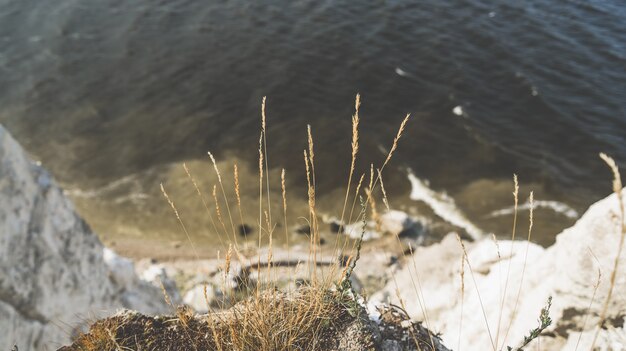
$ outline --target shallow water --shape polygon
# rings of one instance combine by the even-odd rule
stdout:
[[[610,191],[610,174],[596,155],[600,150],[626,161],[626,44],[626,8],[617,1],[596,2],[537,0],[518,3],[479,0],[443,2],[381,1],[275,1],[266,4],[244,1],[101,1],[93,3],[75,0],[56,2],[0,0],[0,121],[69,189],[85,216],[104,237],[146,236],[174,238],[180,235],[176,220],[164,214],[169,209],[157,190],[160,182],[191,196],[193,189],[173,164],[204,160],[208,149],[227,165],[236,158],[248,170],[247,182],[255,184],[261,97],[267,95],[269,165],[277,171],[285,166],[294,192],[294,218],[306,195],[302,151],[306,146],[306,123],[311,124],[316,141],[317,191],[330,214],[340,209],[350,156],[350,120],[356,91],[363,95],[359,172],[368,172],[369,162],[380,164],[405,113],[413,114],[387,175],[386,188],[393,206],[424,213],[437,220],[446,219],[421,200],[410,200],[409,168],[436,193],[449,195],[460,213],[481,230],[507,236],[511,220],[509,215],[492,216],[493,212],[512,206],[512,174],[517,172],[523,185],[522,202],[533,187],[537,199],[565,204],[580,212]],[[539,210],[536,241],[546,244],[574,219],[546,205]],[[202,221],[204,208],[190,207],[185,214],[194,221]],[[203,164],[198,172],[209,177],[210,165]],[[210,178],[205,192],[211,197]],[[217,239],[209,232],[208,243]]]

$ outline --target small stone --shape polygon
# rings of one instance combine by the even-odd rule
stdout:
[[[215,288],[209,284],[198,284],[186,292],[183,301],[184,303],[193,309],[198,313],[207,313],[210,306],[214,306],[218,301],[222,294]],[[205,295],[205,285],[206,287],[206,298]]]
[[[344,228],[342,224],[337,221],[333,221],[329,223],[331,233],[339,234],[344,232]]]
[[[237,230],[240,236],[245,237],[246,237],[251,234],[254,230],[252,227],[246,224],[242,224],[237,227]]]

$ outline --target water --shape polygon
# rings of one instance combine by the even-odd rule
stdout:
[[[385,1],[272,1],[264,4],[246,1],[97,1],[66,0],[54,2],[0,0],[0,121],[60,180],[89,221],[105,239],[148,236],[172,239],[180,234],[158,191],[160,181],[184,202],[194,193],[179,166],[184,160],[196,165],[196,176],[206,182],[206,196],[211,198],[212,177],[205,153],[211,149],[229,170],[237,159],[250,192],[254,193],[261,97],[268,96],[269,160],[277,182],[281,166],[286,168],[294,198],[293,217],[306,196],[302,155],[308,122],[316,138],[318,193],[330,214],[340,206],[349,163],[350,123],[355,93],[360,92],[363,99],[359,172],[368,171],[370,161],[380,164],[405,113],[413,115],[386,177],[392,206],[442,219],[424,200],[411,200],[408,168],[434,192],[450,198],[456,210],[481,230],[506,236],[512,218],[500,211],[511,205],[512,173],[520,175],[523,203],[532,187],[536,198],[556,204],[539,209],[536,241],[548,245],[559,230],[573,222],[570,209],[579,213],[610,191],[610,174],[596,155],[602,150],[623,163],[626,158],[626,7],[618,1],[568,1],[538,0],[522,2],[476,0],[439,2]],[[186,214],[190,221],[204,223],[203,208],[189,205]],[[256,207],[251,204],[245,222],[254,222]],[[209,232],[205,242],[215,242],[215,236]]]

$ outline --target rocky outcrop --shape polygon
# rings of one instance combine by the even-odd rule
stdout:
[[[471,350],[504,349],[506,345],[517,346],[530,329],[537,327],[539,314],[549,296],[554,297],[550,314],[554,323],[540,339],[542,349],[589,350],[599,321],[599,315],[610,285],[610,278],[620,238],[620,213],[617,195],[613,194],[591,206],[575,225],[559,234],[554,245],[546,249],[521,241],[496,243],[492,240],[486,239],[466,245],[471,269],[465,264],[464,283],[464,295],[461,294],[461,263],[463,255],[461,247],[455,236],[451,234],[438,244],[417,249],[412,261],[407,262],[403,268],[396,272],[395,277],[374,299],[385,301],[389,298],[399,303],[396,292],[397,288],[412,317],[425,321],[428,328],[441,333],[445,344],[454,348]],[[601,350],[626,350],[626,332],[624,325],[626,314],[626,253],[622,253],[621,262],[606,323],[600,331],[596,346]],[[626,202],[626,189],[621,194]],[[599,282],[599,271],[603,275]]]
[[[108,260],[112,266],[106,264],[102,244],[86,223],[77,215],[72,205],[45,169],[30,160],[23,150],[9,134],[0,125],[0,350],[10,350],[15,343],[21,350],[42,350],[51,346],[67,343],[80,326],[89,320],[123,307],[138,310],[148,314],[168,312],[161,291],[149,283],[139,280],[133,272],[132,262],[124,268],[123,277],[113,263],[120,262],[119,258]]]

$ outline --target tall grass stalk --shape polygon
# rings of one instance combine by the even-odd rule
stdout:
[[[477,294],[484,319],[486,327],[491,344],[494,351],[496,351],[496,348],[489,324],[480,292],[479,288],[474,275],[474,271],[469,260],[469,259],[465,245],[460,237],[457,233],[457,240],[461,246],[463,257],[464,257],[470,271],[470,275],[474,284]]]
[[[259,178],[259,214],[258,227],[259,231],[258,236],[258,250],[260,250],[262,246],[263,222],[263,180],[264,172],[263,174],[264,164],[264,154],[262,149],[264,133],[261,129],[259,140],[259,146],[258,150],[259,158],[258,162]],[[257,271],[260,271],[260,255],[257,255]],[[257,298],[259,297],[260,291],[257,287]]]
[[[283,211],[284,221],[285,235],[285,239],[287,250],[287,257],[288,261],[291,261],[291,249],[289,237],[289,231],[287,223],[288,223],[287,216],[287,205],[286,188],[285,171],[284,167],[281,172],[281,185],[282,199]],[[289,280],[293,282],[293,274],[291,270],[289,272]]]
[[[185,163],[183,163],[183,167],[186,173],[188,178],[193,185],[206,211],[212,226],[220,242],[221,246],[225,247],[225,244],[221,234],[216,224],[206,199],[198,185],[195,179],[192,175],[189,169]],[[227,238],[229,233],[224,233]]]
[[[381,171],[379,170],[381,169],[377,169],[377,173],[380,180],[381,189],[383,197],[383,202],[386,208],[387,212],[391,211],[390,210],[390,207],[386,191],[384,185]]]
[[[411,244],[409,244],[409,250],[412,263],[414,270],[415,279],[413,279],[413,274],[410,274],[411,280],[414,290],[419,297],[421,297],[421,305],[425,307],[423,307],[423,312],[426,324],[428,329],[431,329],[430,319],[428,315],[427,309],[425,308],[426,304],[420,279],[418,271],[417,266],[414,259],[413,260],[414,254],[413,249]],[[433,349],[435,349],[434,341],[431,334],[429,333],[430,342]],[[417,285],[416,287],[415,281],[417,281]],[[398,239],[399,241],[399,236],[396,236]],[[410,268],[408,272],[410,273]]]
[[[498,318],[498,324],[496,334],[496,346],[499,338],[500,329],[501,329],[502,314],[504,310],[505,301],[507,293],[508,286],[512,260],[514,253],[514,246],[512,243],[509,256],[510,258],[508,264],[504,288],[503,292],[501,296],[501,301],[499,313]],[[514,214],[512,227],[511,234],[511,242],[514,243],[515,242],[517,222],[519,199],[519,187],[518,178],[516,174],[513,175],[514,189],[513,193],[514,203]],[[503,341],[503,347],[506,342],[506,335]]]
[[[189,242],[191,246],[193,253],[197,260],[201,259],[200,258],[197,252],[196,247],[184,223],[181,218],[177,209],[174,203],[170,198],[165,189],[162,183],[161,182],[160,187],[161,191],[167,201],[172,209],[179,223]]]
[[[238,209],[240,222],[240,226],[242,234],[246,237],[248,235],[246,227],[243,220],[243,213],[241,203],[240,191],[239,176],[238,168],[237,163],[234,163],[233,168],[234,187],[235,191]],[[235,246],[239,246],[237,240],[237,235],[235,235]]]
[[[461,339],[463,327],[464,307],[465,284],[464,277],[465,279],[465,257],[463,254],[461,258],[460,279],[460,287],[461,299],[459,325],[459,331],[457,349],[459,351],[461,351]]]
[[[266,116],[266,97],[264,96],[262,100],[262,123],[263,145],[264,163],[265,167],[266,181],[267,203],[268,219],[268,232],[272,226],[271,219],[272,221],[271,210],[271,206],[270,183],[270,176],[268,164],[269,160],[267,150],[267,139]]]
[[[228,231],[222,216],[217,195],[217,186],[213,184],[212,194],[214,201],[216,213],[218,220],[221,224],[224,231],[227,235],[228,237]]]
[[[352,118],[352,130],[351,153],[351,160],[348,181],[346,189],[346,193],[344,198],[344,202],[341,214],[339,226],[339,233],[344,225],[344,218],[346,207],[349,197],[353,175],[355,170],[356,160],[359,148],[359,132],[358,134],[359,118],[360,96],[361,95],[357,94],[355,100],[355,112]],[[356,196],[355,199],[356,202]]]
[[[585,312],[585,316],[582,323],[581,330],[578,337],[574,351],[576,351],[578,348],[589,317],[589,314],[595,300],[596,294],[600,284],[602,275],[600,267],[600,263],[595,255],[589,248],[590,255],[595,259],[598,264],[598,274],[596,282],[593,288],[593,292],[588,306]]]
[[[310,164],[310,175],[307,175],[309,183],[309,193],[308,191],[309,199],[311,243],[312,242],[311,248],[313,253],[313,266],[314,264],[313,273],[314,273],[313,280],[316,285],[316,281],[317,269],[316,269],[318,250],[318,246],[320,242],[318,220],[316,210],[316,181],[315,164],[314,160],[315,156],[314,149],[314,143],[312,133],[311,126],[307,124],[308,161]],[[309,171],[307,168],[307,174]]]
[[[604,153],[600,153],[600,157],[610,168],[613,174],[613,190],[618,200],[620,215],[619,229],[620,237],[617,252],[609,280],[610,283],[608,292],[601,311],[600,317],[592,343],[591,350],[595,347],[600,330],[605,322],[608,309],[612,296],[615,285],[615,281],[618,271],[621,256],[626,235],[625,209],[623,199],[621,194],[622,186],[621,176],[618,167],[613,159]]]
[[[222,181],[221,175],[218,168],[217,164],[213,155],[211,152],[208,152],[208,156],[209,156],[211,160],[216,174],[218,178],[218,184],[219,184],[226,207],[229,220],[231,227],[234,240],[236,240],[236,235],[237,235],[231,213],[229,202],[226,195]]]
[[[511,328],[517,316],[517,309],[521,295],[525,274],[527,263],[529,249],[531,241],[531,238],[534,220],[533,216],[534,212],[534,195],[532,191],[530,192],[529,201],[530,206],[529,211],[529,226],[524,259],[522,270],[521,277],[515,301],[514,306],[504,338],[503,342],[506,342],[506,338],[507,338]]]

